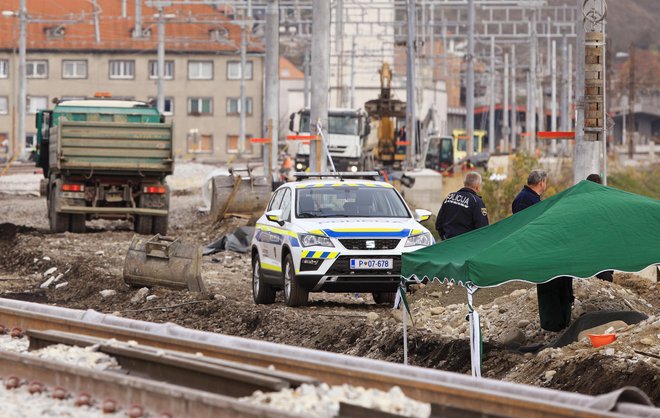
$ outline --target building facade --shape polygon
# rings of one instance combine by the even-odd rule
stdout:
[[[261,146],[252,146],[248,138],[262,136],[264,53],[258,42],[248,42],[245,78],[245,105],[241,107],[240,92],[242,72],[240,57],[240,29],[212,7],[196,5],[166,7],[164,86],[166,120],[174,123],[175,156],[180,159],[194,159],[200,161],[225,161],[239,154],[240,114],[244,106],[246,115],[245,136],[242,158],[258,158],[261,154]],[[154,17],[155,10],[143,6],[140,36],[135,36],[135,9],[127,8],[125,16],[115,0],[98,0],[103,11],[98,15],[99,36],[94,36],[95,27],[91,21],[61,25],[60,33],[56,37],[49,31],[53,24],[40,23],[42,15],[65,16],[67,11],[46,9],[51,2],[30,2],[28,13],[26,148],[32,148],[35,138],[35,114],[39,109],[52,108],[57,100],[90,97],[101,91],[113,96],[156,103],[158,75],[157,64],[157,33]],[[10,154],[16,146],[19,60],[17,50],[18,18],[10,18],[0,23],[0,88],[0,153]],[[69,13],[90,9],[90,3],[85,1],[68,1]],[[191,16],[204,23],[192,23]]]

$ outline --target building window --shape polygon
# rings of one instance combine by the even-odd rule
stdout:
[[[8,97],[6,96],[0,96],[0,114],[4,115],[8,114]]]
[[[83,79],[87,78],[87,61],[81,60],[62,60],[62,78],[71,79]]]
[[[227,135],[227,154],[234,154],[238,153],[239,147],[239,135]],[[252,154],[252,144],[250,141],[253,135],[246,135],[245,138],[244,148],[244,153],[248,154]]]
[[[213,134],[200,134],[197,129],[193,129],[188,132],[187,139],[187,152],[197,154],[209,154],[213,153]]]
[[[0,78],[8,78],[9,74],[9,64],[8,60],[0,60]]]
[[[227,65],[227,79],[232,80],[236,80],[241,79],[241,61],[229,61]],[[252,80],[252,73],[253,65],[252,61],[247,61],[246,64],[245,79]]]
[[[188,99],[188,115],[211,115],[213,111],[212,106],[212,98],[193,97]]]
[[[163,114],[167,116],[171,116],[174,115],[174,98],[172,97],[165,97],[164,100],[164,107]],[[156,107],[157,105],[157,98],[155,97],[150,97],[149,100],[150,104],[152,101]]]
[[[28,113],[32,114],[36,114],[39,110],[43,110],[48,108],[48,96],[29,96],[27,102],[27,107]]]
[[[135,62],[131,60],[117,60],[115,61],[110,61],[109,65],[110,67],[110,79],[135,79]]]
[[[169,60],[165,61],[164,70],[164,79],[169,80],[174,79],[174,61]],[[158,61],[152,59],[149,63],[149,79],[158,79]]]
[[[213,61],[188,61],[188,78],[192,80],[209,80],[213,79]]]
[[[240,98],[227,98],[227,115],[233,116],[240,115],[241,111],[241,103]],[[248,97],[245,99],[246,105],[246,115],[251,116],[253,111],[252,98]]]
[[[29,78],[48,78],[48,64],[46,60],[30,60],[26,62],[26,76]]]

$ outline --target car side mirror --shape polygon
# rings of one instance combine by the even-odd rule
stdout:
[[[283,213],[282,210],[276,209],[278,210],[272,210],[265,213],[266,218],[270,221],[278,223],[280,225],[284,225],[284,220],[283,222],[282,217]]]
[[[291,113],[289,119],[289,131],[293,132],[294,130],[294,123],[295,113]]]
[[[414,215],[415,220],[419,222],[423,222],[427,220],[431,217],[432,213],[430,211],[422,209],[416,209],[415,212],[415,217]]]
[[[369,135],[371,131],[371,126],[368,122],[365,126],[364,132],[364,136],[369,136]]]

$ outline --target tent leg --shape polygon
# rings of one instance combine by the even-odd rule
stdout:
[[[403,324],[403,341],[404,361],[404,365],[408,365],[408,353],[407,332],[407,310],[405,306],[405,304],[402,308],[403,310],[402,314]]]
[[[481,377],[481,352],[482,348],[481,335],[478,312],[475,311],[473,307],[473,294],[479,289],[470,285],[466,286],[468,294],[468,301],[470,328],[470,340],[471,362],[471,371],[473,377]]]

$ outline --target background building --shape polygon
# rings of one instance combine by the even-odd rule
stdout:
[[[38,109],[51,107],[56,99],[90,97],[96,92],[109,92],[112,96],[147,101],[157,98],[157,10],[145,6],[138,9],[135,1],[97,0],[95,10],[92,2],[84,0],[71,0],[64,2],[28,1],[27,48],[27,94],[26,147],[34,145],[35,130],[34,115]],[[213,7],[201,5],[180,5],[165,8],[163,14],[165,21],[165,115],[174,125],[176,157],[188,159],[223,161],[238,153],[241,104],[240,87],[242,72],[240,60],[241,28]],[[0,152],[10,152],[17,136],[18,58],[19,17],[3,15],[0,19]],[[245,82],[246,137],[261,136],[263,99],[263,48],[261,41],[248,37]],[[246,141],[244,158],[258,157],[261,149]],[[6,11],[18,11],[19,0],[1,2]]]

